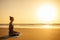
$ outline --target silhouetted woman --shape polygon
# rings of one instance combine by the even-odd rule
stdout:
[[[13,24],[14,18],[10,16],[10,20],[9,27],[9,36],[12,36],[13,34]]]
[[[10,16],[10,20],[9,27],[9,36],[19,36],[20,33],[13,30],[14,26],[13,25],[14,18]]]

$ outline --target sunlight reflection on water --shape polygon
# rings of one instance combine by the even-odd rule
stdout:
[[[60,28],[60,25],[14,25],[14,28]],[[8,28],[10,26],[6,25],[0,25],[0,28]]]

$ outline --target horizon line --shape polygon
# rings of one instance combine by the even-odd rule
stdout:
[[[60,25],[60,24],[54,23],[56,24],[46,24],[40,23],[36,23],[34,24],[13,24],[16,25]],[[0,24],[1,25],[10,25],[8,24]]]

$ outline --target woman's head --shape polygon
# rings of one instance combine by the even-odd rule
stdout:
[[[13,22],[14,20],[14,18],[10,16],[10,21]]]

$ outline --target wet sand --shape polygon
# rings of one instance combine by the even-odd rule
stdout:
[[[14,30],[21,33],[22,35],[16,38],[9,38],[9,39],[6,39],[6,40],[60,40],[60,29],[59,28],[55,28],[55,29],[43,29],[43,28],[16,28]],[[0,36],[8,35],[8,29],[7,28],[0,28]],[[1,39],[0,40],[1,40]],[[5,40],[5,39],[4,40]]]

